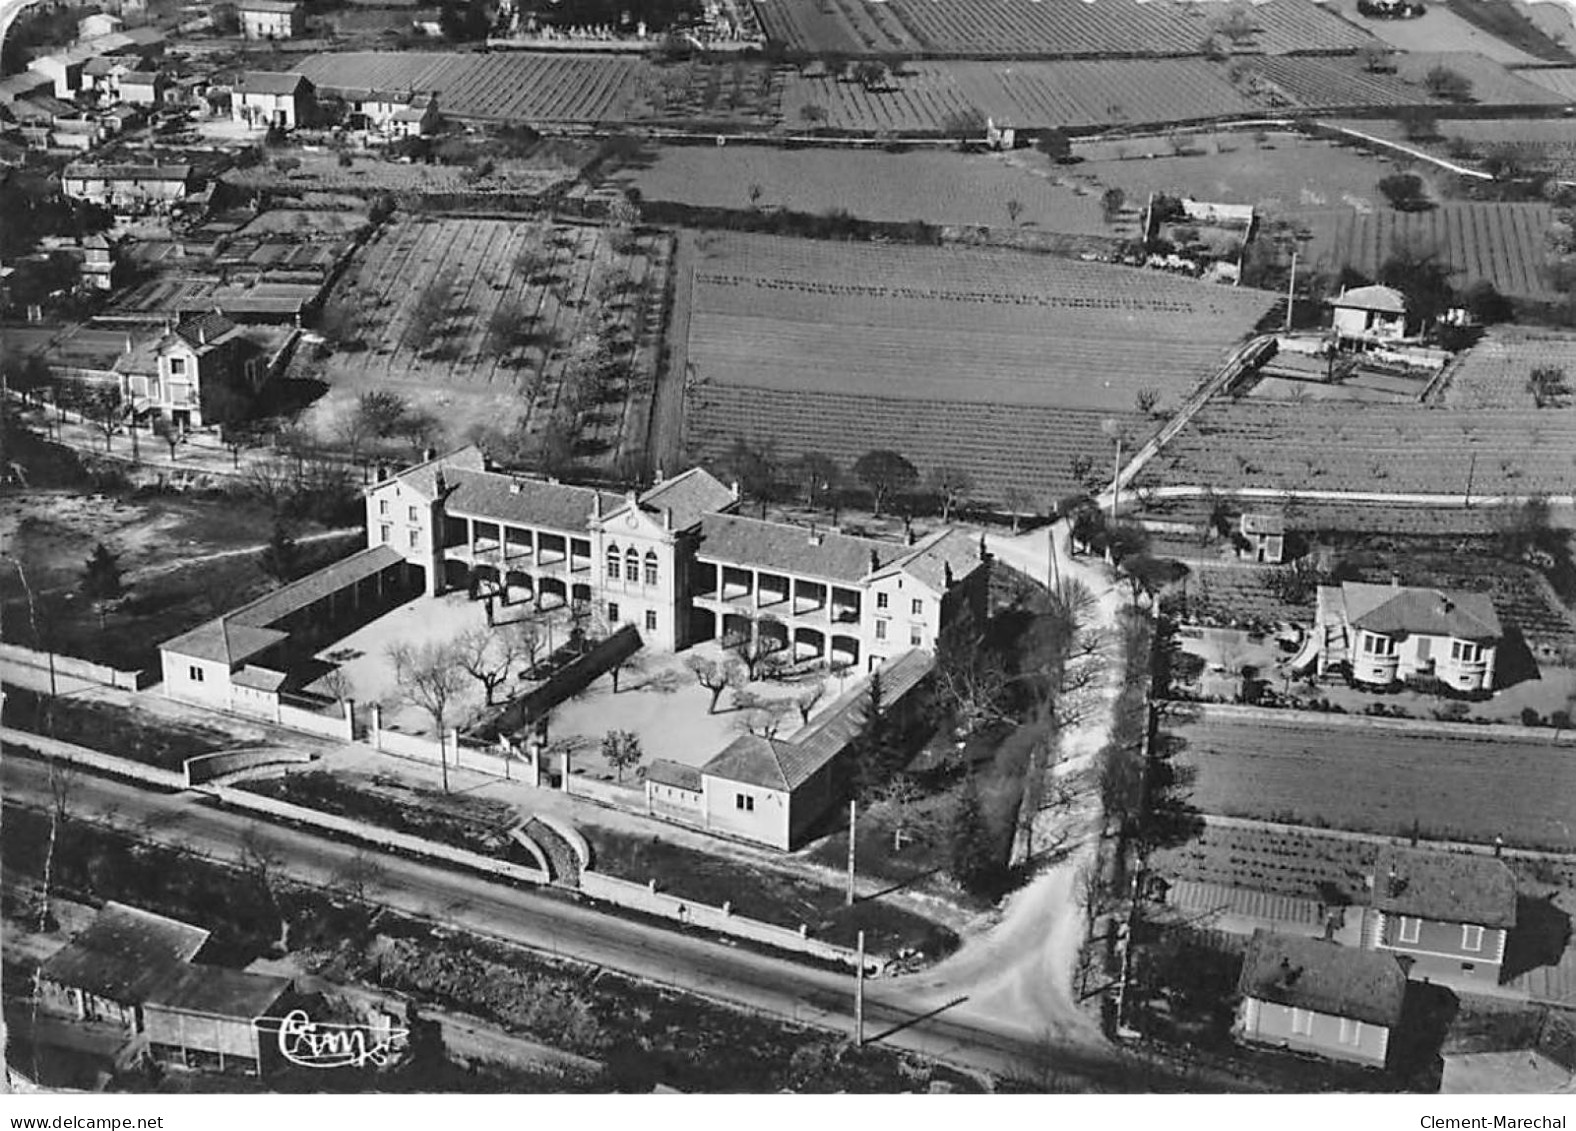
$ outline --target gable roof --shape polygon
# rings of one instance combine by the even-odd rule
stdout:
[[[1285,517],[1279,514],[1249,512],[1241,515],[1240,522],[1243,535],[1285,535]]]
[[[1271,933],[1261,928],[1256,930],[1247,947],[1238,987],[1243,996],[1389,1027],[1400,1020],[1408,980],[1396,956],[1384,952],[1359,950],[1321,939]]]
[[[313,85],[303,74],[291,72],[246,72],[238,77],[234,89],[240,94],[293,95]]]
[[[445,472],[446,483],[445,508],[450,513],[461,513],[506,523],[580,533],[587,532],[599,498],[604,511],[617,506],[622,497],[594,489],[493,472],[453,469]]]
[[[645,511],[657,513],[669,508],[673,513],[673,529],[686,530],[708,514],[724,511],[736,504],[737,500],[731,489],[723,484],[703,468],[696,467],[658,483],[639,497],[639,505]]]
[[[242,12],[248,11],[270,13],[295,13],[299,5],[291,0],[241,0],[237,5],[237,9]]]
[[[1517,895],[1514,875],[1502,860],[1489,856],[1387,846],[1379,851],[1374,872],[1374,906],[1385,913],[1504,929],[1515,928],[1517,917]]]
[[[703,516],[700,526],[701,542],[697,552],[700,557],[733,564],[750,565],[774,573],[794,574],[849,583],[861,582],[873,572],[909,555],[912,547],[897,543],[830,532],[814,532],[804,527],[735,515],[714,513]]]
[[[237,330],[237,324],[220,311],[210,311],[183,320],[174,327],[173,334],[195,350],[201,352],[216,346],[223,339]]]
[[[702,791],[702,774],[698,768],[672,760],[659,758],[652,761],[646,769],[644,780],[649,783],[674,787],[695,793]]]
[[[789,792],[799,787],[845,750],[865,726],[871,678],[867,676],[846,692],[809,725],[789,739],[767,739],[751,735],[741,736],[702,767],[702,775]],[[930,653],[914,648],[884,663],[873,675],[879,675],[884,710],[888,710],[919,684],[935,665]]]
[[[117,1002],[139,1004],[160,984],[170,980],[182,965],[191,961],[210,937],[208,930],[116,902],[106,903],[90,925],[44,963],[40,971],[43,978]]]
[[[1336,307],[1366,310],[1395,314],[1404,314],[1406,310],[1405,298],[1400,291],[1381,285],[1371,285],[1345,291],[1330,302]]]
[[[439,471],[447,472],[451,469],[484,471],[486,461],[480,449],[473,444],[442,455],[397,472],[387,480],[373,484],[370,490],[375,491],[390,482],[396,482],[415,491],[429,501],[434,501],[438,495],[436,483]]]
[[[151,990],[145,1001],[150,1006],[249,1021],[266,1013],[294,986],[289,977],[255,974],[215,966],[191,965],[183,968]]]
[[[906,556],[874,573],[872,580],[900,572],[910,575],[941,595],[948,591],[948,570],[954,584],[967,577],[982,565],[979,542],[961,531],[948,529],[926,540]]]
[[[84,162],[75,162],[68,165],[62,173],[62,179],[118,181],[189,181],[192,176],[192,166],[185,164],[99,164]]]
[[[1504,634],[1491,600],[1486,595],[1461,591],[1344,582],[1341,587],[1348,621],[1356,627],[1387,635],[1412,635],[1449,636],[1465,640],[1485,641],[1498,639]]]

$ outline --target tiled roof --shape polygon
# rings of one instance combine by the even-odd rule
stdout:
[[[286,679],[285,673],[265,668],[248,665],[232,675],[232,683],[239,686],[270,692],[278,690],[284,683]]]
[[[1372,632],[1390,635],[1428,635],[1480,641],[1497,640],[1502,636],[1502,628],[1491,601],[1486,595],[1467,592],[1346,582],[1341,587],[1345,601],[1347,618],[1355,626]]]
[[[394,474],[389,481],[396,481],[412,489],[430,501],[436,498],[436,475],[441,468],[446,473],[453,469],[479,471],[485,470],[485,458],[478,447],[470,445],[416,465]],[[373,484],[374,490],[384,484]]]
[[[147,994],[146,1003],[153,1006],[249,1021],[267,1013],[293,985],[289,977],[254,974],[215,966],[191,965],[180,970],[177,975],[162,982]]]
[[[673,527],[677,530],[686,530],[706,515],[726,510],[737,502],[731,490],[702,468],[697,467],[655,485],[641,496],[639,501],[642,508],[656,513],[669,508],[673,513]]]
[[[870,677],[864,678],[831,705],[805,729],[786,740],[741,736],[701,768],[705,776],[792,792],[840,754],[857,737],[865,724],[869,695]],[[925,651],[914,649],[890,660],[877,669],[881,685],[881,699],[888,709],[912,691],[934,667],[934,659]]]
[[[1241,516],[1241,524],[1244,535],[1283,535],[1285,531],[1285,520],[1281,514],[1246,513]]]
[[[1517,895],[1514,875],[1502,860],[1487,856],[1388,846],[1380,850],[1374,870],[1374,906],[1385,913],[1504,929],[1515,928],[1517,918]]]
[[[690,792],[699,793],[702,788],[702,775],[698,768],[668,759],[655,759],[646,767],[645,780],[650,783],[683,789]]]
[[[912,548],[902,544],[829,532],[816,532],[813,541],[811,531],[804,527],[728,514],[708,514],[701,519],[701,542],[697,554],[702,558],[778,572],[848,583],[862,582],[869,574],[909,554]]]
[[[303,75],[291,72],[244,72],[235,84],[235,91],[242,94],[293,95],[305,85],[310,86],[309,80]]]
[[[297,4],[288,0],[241,0],[237,5],[237,9],[242,12],[250,11],[272,13],[293,13],[299,8]]]
[[[1380,285],[1371,285],[1346,291],[1331,301],[1333,306],[1375,311],[1396,314],[1404,314],[1406,308],[1404,295],[1395,289]]]
[[[899,571],[907,573],[923,583],[936,592],[944,594],[948,589],[947,579],[949,567],[954,584],[965,578],[982,565],[979,541],[962,532],[949,529],[928,539],[903,558],[880,571],[876,576],[883,576]]]
[[[1394,955],[1383,952],[1365,951],[1322,939],[1271,933],[1262,929],[1255,932],[1248,945],[1239,981],[1239,992],[1248,997],[1388,1027],[1400,1021],[1408,978]]]
[[[587,488],[498,473],[456,469],[445,472],[448,488],[445,498],[445,509],[452,514],[464,514],[507,523],[580,533],[586,532],[599,495],[605,510],[610,510],[622,501],[620,496]]]
[[[184,657],[234,665],[262,652],[287,638],[288,634],[280,631],[231,622],[228,618],[221,617],[204,623],[189,631],[162,643],[159,649]]]
[[[221,312],[210,311],[205,313],[187,318],[175,327],[174,334],[180,338],[188,345],[196,349],[203,350],[215,346],[227,335],[236,330],[236,324]]]
[[[119,903],[108,902],[86,929],[44,963],[40,972],[43,978],[117,1002],[139,1004],[159,985],[173,980],[182,964],[189,963],[209,938],[210,931]]]
[[[121,181],[188,181],[192,174],[192,166],[183,164],[155,165],[118,164],[101,165],[83,162],[69,164],[62,174],[64,179]]]

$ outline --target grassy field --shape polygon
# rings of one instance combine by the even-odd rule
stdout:
[[[816,213],[842,209],[863,220],[903,222],[917,220],[936,225],[970,225],[1104,236],[1119,231],[1104,221],[1098,192],[1074,191],[1001,155],[966,155],[951,151],[886,152],[865,150],[797,149],[734,145],[723,146],[660,147],[613,175],[614,183],[638,189],[644,199],[741,210],[754,207]],[[1021,209],[1014,224],[1008,205],[1014,200]],[[759,201],[751,201],[752,185],[760,189]]]
[[[4,725],[179,773],[186,759],[233,747],[235,740],[228,734],[198,726],[161,722],[119,705],[62,696],[50,702],[49,697],[26,688],[7,684],[4,688]]]
[[[757,9],[768,38],[807,53],[840,52],[859,54],[918,53],[935,56],[1038,58],[1136,54],[1175,55],[1200,54],[1203,40],[1219,29],[1223,16],[1189,5],[1159,6],[1132,0],[1107,0],[1099,4],[1041,4],[1028,0],[963,0],[947,5],[916,0],[892,0],[878,5],[852,0],[758,0]],[[1240,51],[1274,53],[1297,50],[1330,51],[1353,50],[1372,37],[1310,0],[1269,0],[1251,7],[1249,20],[1235,48]]]
[[[1576,139],[1569,120],[1484,118],[1452,120],[1438,126],[1440,137],[1422,142],[1408,141],[1406,128],[1400,123],[1382,120],[1338,121],[1331,123],[1351,127],[1377,136],[1418,146],[1441,157],[1449,157],[1452,148],[1466,143],[1480,154],[1493,150],[1510,149],[1530,168],[1546,167],[1560,177],[1576,177]],[[1566,102],[1576,101],[1576,81],[1563,97]],[[1472,167],[1476,160],[1468,158],[1461,162]],[[1548,73],[1528,71],[1527,75]]]
[[[1306,261],[1324,274],[1337,275],[1343,267],[1352,267],[1372,279],[1397,245],[1431,248],[1457,271],[1451,283],[1462,290],[1478,281],[1490,281],[1502,294],[1542,301],[1555,297],[1541,275],[1546,256],[1545,237],[1553,222],[1553,209],[1544,203],[1448,202],[1422,212],[1399,212],[1386,208],[1364,213],[1351,209],[1299,213],[1290,218],[1313,235],[1305,250]]]
[[[1535,407],[1535,400],[1529,386],[1529,376],[1534,369],[1543,367],[1564,368],[1576,361],[1576,335],[1526,328],[1498,327],[1458,359],[1443,390],[1442,399],[1447,406],[1466,409]],[[1576,400],[1575,387],[1566,400]],[[1576,374],[1570,374],[1570,380],[1576,383]]]
[[[1499,834],[1511,845],[1568,851],[1576,846],[1576,763],[1570,746],[1528,741],[1489,741],[1472,734],[1457,738],[1303,720],[1255,717],[1228,721],[1165,720],[1162,727],[1180,749],[1174,756],[1187,803],[1201,812],[1388,835],[1408,835],[1416,827],[1424,838],[1490,842]]]
[[[1150,485],[1205,485],[1225,493],[1241,487],[1465,495],[1469,488],[1475,497],[1568,492],[1576,469],[1576,409],[1447,411],[1429,407],[1316,402],[1305,405],[1267,401],[1238,402],[1216,402],[1199,413],[1139,475],[1140,483]],[[1302,443],[1288,443],[1289,435],[1307,437]]]
[[[1430,4],[1420,17],[1405,19],[1369,19],[1358,13],[1356,0],[1341,0],[1334,7],[1350,20],[1393,47],[1403,51],[1453,51],[1476,52],[1494,61],[1513,66],[1538,62],[1536,56],[1475,25],[1452,10],[1448,3]]]
[[[340,349],[324,367],[332,392],[314,408],[315,421],[326,429],[354,396],[373,387],[403,393],[415,404],[440,410],[452,440],[481,423],[506,427],[527,414],[530,432],[539,436],[563,397],[565,369],[594,346],[601,327],[610,327],[626,341],[624,380],[612,399],[582,416],[581,454],[607,459],[645,445],[644,426],[661,334],[661,305],[671,253],[671,239],[661,234],[640,235],[629,249],[617,250],[606,228],[478,219],[409,219],[386,228],[358,252],[328,302],[359,313],[367,349]],[[523,313],[527,339],[502,350],[489,342],[489,323],[500,309]],[[442,304],[435,325],[419,339],[411,324],[431,314],[434,300]],[[610,298],[600,292],[623,278],[628,285]]]

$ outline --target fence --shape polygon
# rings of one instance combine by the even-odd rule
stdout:
[[[58,675],[122,689],[136,691],[151,685],[153,681],[151,674],[144,671],[127,672],[72,656],[41,652],[18,645],[6,643],[0,645],[0,661],[47,670],[51,669]]]
[[[563,778],[563,791],[571,795],[588,799],[613,807],[645,815],[648,811],[643,793],[617,784],[588,777],[582,774],[572,774],[566,773]]]
[[[481,739],[491,739],[500,734],[516,734],[565,700],[581,691],[597,678],[640,649],[642,642],[633,626],[625,625],[549,677],[542,685],[509,703],[488,722],[474,729],[474,733]]]
[[[582,872],[580,879],[581,891],[590,897],[663,918],[850,966],[856,966],[859,958],[854,950],[811,937],[803,926],[798,931],[734,915],[726,907],[718,908],[658,892],[651,885],[642,885],[595,872]]]
[[[184,763],[184,771],[187,787],[193,787],[237,771],[277,764],[298,764],[311,762],[314,756],[308,752],[269,747],[269,749],[234,751],[202,755],[186,759]]]

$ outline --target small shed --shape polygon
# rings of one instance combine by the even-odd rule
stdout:
[[[1333,310],[1332,324],[1338,339],[1347,344],[1358,344],[1401,339],[1407,336],[1407,309],[1405,296],[1396,289],[1379,284],[1344,291],[1331,302]]]
[[[151,993],[145,1006],[145,1031],[151,1054],[162,1061],[188,1067],[214,1067],[221,1071],[237,1070],[256,1076],[264,1073],[277,1061],[277,1020],[286,1011],[294,983],[287,977],[259,975],[217,967],[192,965]]]
[[[39,970],[40,1004],[44,1011],[85,1020],[102,1021],[120,1025],[131,1035],[142,1029],[142,1006],[161,985],[175,979],[208,940],[210,931],[120,903],[107,902],[91,924],[67,945],[48,959]]]
[[[1284,517],[1278,514],[1256,513],[1243,513],[1240,519],[1240,533],[1246,545],[1239,549],[1239,557],[1266,564],[1280,564],[1284,559],[1285,525]]]

